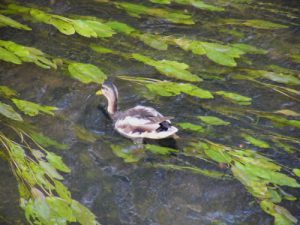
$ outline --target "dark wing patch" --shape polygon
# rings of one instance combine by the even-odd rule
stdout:
[[[159,123],[160,127],[155,130],[158,132],[166,131],[171,127],[171,123],[167,121],[162,121],[164,122]]]

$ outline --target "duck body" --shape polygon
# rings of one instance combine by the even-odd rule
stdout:
[[[169,137],[174,135],[178,130],[177,128],[171,125],[171,121],[172,117],[166,117],[153,108],[144,106],[138,105],[125,111],[118,111],[117,108],[118,92],[114,84],[103,84],[101,91],[104,94],[108,101],[107,111],[114,123],[114,127],[117,132],[126,137],[135,140],[143,140],[144,138],[153,139],[161,139]]]

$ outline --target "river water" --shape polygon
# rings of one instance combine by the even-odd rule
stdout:
[[[204,79],[200,87],[213,91],[224,90],[241,94],[252,98],[252,109],[268,112],[287,108],[300,113],[299,102],[275,91],[247,80],[231,79],[240,72],[240,68],[249,67],[257,69],[273,65],[292,70],[299,76],[300,64],[292,60],[290,54],[300,54],[299,1],[217,1],[221,5],[225,5],[226,12],[210,12],[180,5],[162,6],[180,10],[184,9],[192,15],[197,24],[191,26],[170,23],[160,19],[146,16],[139,19],[130,16],[123,10],[117,9],[110,4],[96,1],[64,0],[60,1],[26,1],[26,6],[49,7],[54,14],[95,16],[105,20],[112,19],[127,23],[141,31],[207,41],[216,40],[225,43],[246,43],[269,51],[264,55],[248,55],[239,60],[236,68],[223,67],[202,56],[194,55],[171,45],[167,52],[154,50],[134,38],[123,35],[116,35],[107,39],[89,39],[77,35],[67,36],[60,33],[54,28],[45,24],[26,21],[33,28],[32,32],[18,30],[11,28],[0,28],[0,38],[40,49],[50,55],[99,66],[118,87],[120,96],[119,107],[125,109],[139,104],[157,108],[163,115],[175,116],[174,123],[186,122],[197,123],[196,115],[213,115],[231,121],[231,125],[208,129],[208,137],[216,141],[232,146],[249,145],[238,137],[240,129],[256,129],[257,135],[266,131],[276,132],[299,139],[299,129],[291,127],[277,127],[265,119],[260,120],[252,114],[247,115],[241,120],[233,120],[217,113],[211,107],[227,105],[226,101],[218,98],[214,100],[202,100],[183,94],[176,96],[147,98],[147,92],[143,86],[117,78],[122,75],[154,78],[163,80],[168,78],[160,74],[154,69],[136,61],[126,59],[116,55],[105,55],[96,53],[88,47],[90,43],[101,44],[126,52],[138,52],[161,59],[175,60],[189,64],[194,74],[200,74]],[[0,83],[16,89],[23,99],[60,108],[53,117],[44,115],[27,119],[46,135],[70,147],[66,150],[49,149],[62,156],[73,172],[65,175],[64,183],[70,190],[73,197],[91,209],[102,224],[113,225],[199,225],[219,224],[250,225],[257,224],[266,225],[273,224],[273,218],[261,210],[256,200],[239,181],[233,178],[225,179],[217,179],[185,171],[167,170],[151,166],[158,162],[177,163],[181,160],[204,169],[214,169],[230,174],[228,170],[205,161],[176,156],[160,156],[145,154],[138,163],[127,163],[113,153],[111,144],[129,148],[134,144],[114,131],[111,122],[101,110],[106,104],[105,98],[94,94],[99,88],[99,84],[84,84],[71,78],[64,69],[46,70],[29,63],[18,65],[0,62]],[[5,161],[0,161],[1,174],[0,189],[0,224],[26,224],[22,210],[18,206],[18,194],[15,180]],[[261,19],[287,25],[290,28],[270,30],[218,24],[223,18],[250,19]],[[299,152],[291,154],[272,148],[261,152],[280,163],[294,168],[299,167]],[[192,141],[197,140],[199,134],[180,129],[176,142],[169,140],[151,143],[174,147],[180,151]],[[282,203],[292,214],[300,219],[300,206],[298,201]],[[133,1],[152,6],[148,1]],[[227,33],[233,26],[236,34]],[[297,196],[297,190],[291,188],[290,192]],[[299,85],[291,87],[299,91]],[[213,5],[215,1],[207,1]]]

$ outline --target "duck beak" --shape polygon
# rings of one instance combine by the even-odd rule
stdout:
[[[97,95],[103,95],[103,93],[101,89],[97,91],[96,94]]]

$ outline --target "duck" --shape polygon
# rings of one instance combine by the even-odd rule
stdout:
[[[118,102],[119,96],[117,88],[114,84],[109,82],[103,83],[101,88],[96,94],[105,96],[107,100],[107,112],[109,116],[113,122],[115,130],[124,137],[132,139],[136,144],[142,144],[144,139],[162,139],[170,137],[177,137],[176,132],[179,130],[171,124],[171,120],[174,117],[168,117],[164,116],[156,110],[154,108],[140,105],[128,109],[124,111],[118,111]]]

